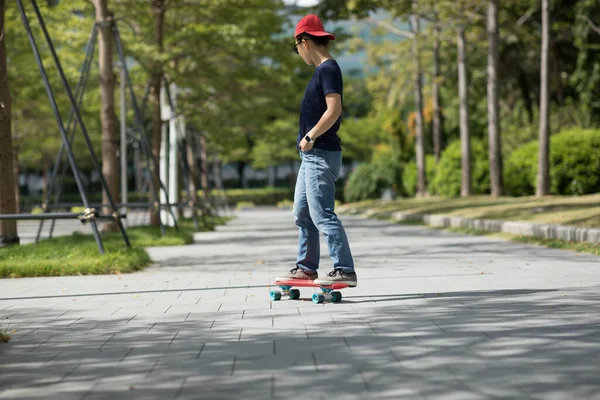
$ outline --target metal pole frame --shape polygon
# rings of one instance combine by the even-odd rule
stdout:
[[[139,141],[146,150],[146,161],[148,167],[153,166],[155,170],[159,170],[159,164],[157,159],[152,155],[150,147],[147,140],[144,127],[141,113],[139,108],[126,62],[122,43],[116,20],[112,25],[118,55],[121,63],[125,71],[126,80],[127,80],[126,84],[129,90],[134,111],[136,126],[137,124],[137,133],[139,137]],[[170,204],[169,195],[167,189],[159,178],[159,182],[160,188],[165,192],[166,203]],[[179,228],[173,211],[169,208],[170,213],[173,219],[175,228],[179,233]],[[155,207],[158,208],[160,204],[160,200],[155,189],[153,192],[155,199]],[[161,231],[164,235],[164,226],[160,218],[160,211],[159,213],[159,222],[161,227]],[[154,181],[151,176],[150,185],[154,188]]]
[[[62,142],[56,157],[53,170],[49,184],[48,194],[42,205],[43,212],[46,213],[50,211],[48,203],[54,193],[54,201],[53,208],[56,209],[59,201],[62,190],[62,183],[68,167],[68,163],[61,164],[65,148],[65,144]],[[89,39],[86,46],[86,56],[83,63],[80,78],[76,87],[76,97],[78,100],[78,106],[80,107],[83,100],[83,96],[87,82],[89,71],[95,49],[95,43],[97,32],[94,25],[92,28]],[[75,130],[73,127],[73,109],[70,109],[67,121],[67,131],[69,134],[69,143],[73,143],[75,136]],[[41,219],[36,236],[35,243],[39,243],[45,219]],[[49,238],[52,237],[55,225],[55,220],[51,220]],[[58,179],[58,169],[62,166],[60,177]]]
[[[131,248],[130,242],[117,208],[116,208],[114,200],[111,194],[95,153],[84,122],[72,92],[53,44],[38,6],[36,0],[31,0],[34,10],[52,56],[54,62],[71,105],[89,151],[92,162],[100,179],[101,184],[106,194],[112,210],[112,214],[127,247]],[[22,0],[16,0],[20,5],[24,19],[27,19],[26,15],[22,6]],[[27,20],[26,21],[30,31],[30,38],[34,39]],[[62,132],[65,134],[64,139],[68,141],[66,136],[66,132]]]
[[[24,9],[22,0],[16,0],[18,8],[22,18],[24,26],[38,66],[50,103],[53,112],[61,135],[62,141],[66,148],[69,161],[74,173],[74,177],[83,202],[86,208],[90,209],[88,200],[81,179],[72,148],[68,140],[67,135],[56,101],[55,97],[47,76],[45,68],[41,59],[40,53],[33,35],[29,21]],[[98,229],[96,222],[92,218],[91,224],[95,240],[97,244],[100,254],[104,254],[104,247]]]
[[[82,66],[81,76],[76,89],[76,98],[78,98],[78,105],[80,106],[84,96],[90,69],[93,58],[97,36],[97,29],[98,23],[94,23],[87,46],[86,57]],[[59,180],[57,172],[62,159],[62,152],[64,149],[64,143],[60,149],[55,162],[53,173],[51,177],[50,188],[48,199],[53,190],[55,190],[55,201],[51,208],[58,209],[60,196],[62,189],[62,182],[67,169],[67,164],[63,164],[60,178]],[[148,158],[148,148],[136,138],[134,134],[128,133],[129,138],[134,142],[139,144],[142,151],[146,157],[148,165],[150,164]],[[41,220],[36,237],[36,243],[39,242],[45,218]],[[69,115],[67,131],[71,131],[72,119],[75,110],[71,109]],[[56,221],[52,219],[49,236],[52,237]],[[44,212],[50,212],[47,199],[43,205]],[[75,129],[73,129],[70,135],[70,144],[73,143],[75,136]],[[154,207],[160,210],[165,205],[158,201]],[[162,235],[167,234],[159,217]],[[122,201],[121,204],[114,204],[117,206],[127,206],[128,204]],[[151,182],[150,190],[157,192]],[[138,203],[136,203],[135,208],[144,208]],[[154,197],[158,200],[158,192]],[[127,78],[129,74],[124,74]],[[127,212],[123,211],[124,215]]]

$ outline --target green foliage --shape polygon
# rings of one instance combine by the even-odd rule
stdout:
[[[386,151],[376,156],[372,162],[358,166],[351,174],[345,186],[344,193],[344,198],[346,202],[354,202],[379,198],[385,189],[392,189],[395,195],[403,195],[402,174],[402,168],[396,153]]]
[[[385,140],[385,132],[383,131],[381,118],[373,117],[365,117],[357,119],[351,118],[343,120],[338,135],[342,141],[343,153],[344,157],[352,159],[356,161],[367,161],[372,157],[375,144],[380,143]]]
[[[461,189],[461,147],[459,141],[453,141],[442,153],[432,185],[432,189],[435,194],[448,197],[455,197],[460,195]],[[477,139],[471,139],[472,185],[472,194],[488,194],[490,189],[488,151],[485,142]]]
[[[402,181],[405,194],[410,197],[415,196],[417,187],[417,172],[416,161],[413,160],[405,165],[402,177]],[[435,177],[437,168],[435,158],[433,155],[426,155],[426,180],[429,194],[432,195],[436,194],[432,183]]]
[[[600,192],[600,130],[592,130],[572,129],[561,133],[551,138],[551,191],[557,194],[580,195]]]
[[[225,192],[218,190],[214,190],[210,193],[214,196],[221,196],[225,195],[230,205],[235,205],[241,202],[248,202],[257,205],[275,205],[280,201],[293,199],[294,194],[292,189],[282,188],[268,188],[254,189],[233,189],[225,190]]]
[[[151,260],[142,247],[126,248],[119,234],[103,235],[106,254],[99,257],[97,246],[92,236],[77,233],[70,236],[64,236],[42,241],[37,245],[31,244],[6,248],[0,254],[0,277],[9,277],[13,278],[22,277],[76,275],[125,273],[137,271],[148,265]]]
[[[582,195],[600,192],[600,130],[571,129],[552,136],[550,140],[550,165],[551,193],[565,195]],[[534,141],[523,146],[514,152],[508,160],[505,170],[505,179],[508,193],[512,195],[530,195],[535,193],[537,175],[538,143]]]
[[[535,192],[538,155],[538,143],[535,141],[526,144],[513,151],[504,164],[504,180],[505,190],[508,195],[517,196],[522,196],[533,195]]]
[[[127,273],[137,271],[152,263],[149,255],[144,251],[144,247],[161,246],[173,246],[189,244],[193,242],[193,224],[191,220],[180,220],[179,233],[173,228],[167,228],[167,233],[164,237],[158,227],[145,226],[128,228],[127,232],[133,249],[127,249],[124,243],[120,232],[110,233],[101,233],[106,253],[100,256],[95,242],[91,234],[75,233],[69,236],[60,236],[47,240],[43,240],[38,244],[31,244],[19,246],[9,247],[0,252],[0,277],[16,278],[21,277],[76,275],[109,274]],[[221,217],[201,217],[199,221],[200,231],[213,230],[215,225],[225,223],[225,219]]]

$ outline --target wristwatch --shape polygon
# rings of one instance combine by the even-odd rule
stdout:
[[[314,142],[312,138],[308,135],[307,134],[304,138],[307,142],[308,143]]]

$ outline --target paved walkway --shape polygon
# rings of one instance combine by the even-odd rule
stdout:
[[[7,344],[0,343],[0,399],[50,398],[55,399],[258,399],[281,398],[323,399],[331,397],[345,399],[600,399],[600,265],[598,257],[523,245],[481,237],[464,236],[413,226],[401,226],[379,221],[344,218],[358,267],[359,287],[345,290],[343,303],[315,305],[309,299],[313,289],[301,289],[302,300],[270,302],[267,286],[274,276],[294,265],[297,236],[290,211],[259,210],[245,213],[216,232],[198,234],[195,246],[150,249],[157,266],[133,275],[0,280],[0,329],[7,328],[14,338]],[[323,247],[323,268],[328,270],[327,250]]]

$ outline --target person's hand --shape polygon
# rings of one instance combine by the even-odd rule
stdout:
[[[305,138],[303,138],[300,143],[300,148],[302,152],[305,152],[309,151],[313,148],[314,144],[314,140],[310,142],[307,142]]]

